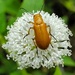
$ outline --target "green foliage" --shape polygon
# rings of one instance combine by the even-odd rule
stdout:
[[[3,74],[7,73],[8,74],[17,68],[17,64],[16,66],[15,63],[11,60],[6,60],[8,59],[4,56],[4,52],[2,48],[0,48],[2,51],[0,51],[0,75]]]
[[[32,75],[46,75],[44,73],[39,70],[34,70],[36,71],[33,71]]]
[[[21,7],[25,8],[28,12],[32,12],[34,9],[34,11],[41,10],[44,2],[44,0],[25,0],[22,2],[22,6]]]
[[[33,10],[35,11],[43,9],[42,7],[44,6],[44,10],[50,12],[50,14],[54,12],[58,15],[62,17],[66,22],[67,23],[74,34],[75,37],[75,17],[74,17],[72,18],[71,18],[72,16],[71,15],[74,14],[73,16],[74,16],[75,16],[75,4],[75,0],[0,0],[0,75],[75,75],[75,71],[73,71],[73,73],[68,70],[67,71],[66,73],[65,68],[66,67],[63,67],[63,71],[59,68],[61,67],[58,67],[54,68],[55,72],[50,69],[45,70],[45,73],[43,68],[43,70],[41,69],[36,70],[30,69],[30,72],[28,69],[18,70],[17,68],[17,64],[11,60],[7,60],[6,55],[7,54],[6,51],[1,48],[2,44],[5,42],[4,35],[6,35],[7,30],[6,29],[7,26],[13,24],[13,23],[16,19],[18,15],[19,16],[24,12],[32,12]],[[73,67],[74,67],[75,70],[75,61],[69,57],[64,57],[64,62],[65,66],[70,67],[68,68]],[[26,10],[21,10],[20,8],[24,8]],[[70,24],[70,19],[72,20]]]
[[[9,74],[12,75],[32,75],[28,73],[27,74],[26,70],[17,70]]]
[[[8,14],[14,15],[18,14],[15,12],[17,12],[20,6],[20,2],[17,0],[0,0],[0,33],[3,33],[6,29],[7,22],[6,21],[8,20],[6,16],[6,12]]]
[[[73,73],[68,72],[64,72],[64,75],[73,75]]]
[[[67,57],[67,56],[63,58],[64,60],[64,64],[68,66],[74,66],[75,68],[75,62],[71,57]]]
[[[0,0],[0,13],[6,12],[12,14],[18,14],[16,12],[18,11],[20,4],[21,3],[17,0]]]
[[[65,7],[71,11],[75,12],[75,0],[60,0],[60,1]]]
[[[43,11],[44,1],[45,0],[38,0],[40,1],[36,0],[23,0],[22,4],[21,5],[20,9],[18,13],[18,16],[22,15],[22,12],[32,12],[34,9],[34,11],[41,10],[42,9]]]
[[[6,28],[6,17],[5,13],[0,13],[1,17],[0,15],[0,33],[4,32]]]
[[[56,67],[56,69],[54,75],[62,75],[62,73],[59,67]]]

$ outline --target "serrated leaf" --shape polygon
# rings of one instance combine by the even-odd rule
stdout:
[[[62,75],[62,73],[59,67],[56,67],[56,69],[54,75]]]
[[[34,9],[34,11],[41,10],[43,5],[44,5],[43,2],[44,4],[44,0],[24,0],[21,7],[28,11],[28,12],[32,12]]]
[[[74,60],[70,57],[67,56],[63,58],[64,60],[64,65],[69,66],[74,66],[75,68],[75,61],[72,61]]]

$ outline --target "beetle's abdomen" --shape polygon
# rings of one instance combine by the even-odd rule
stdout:
[[[51,39],[47,30],[47,28],[45,24],[40,24],[42,25],[34,25],[35,38],[36,43],[39,48],[44,49],[45,49],[49,46],[50,42]]]

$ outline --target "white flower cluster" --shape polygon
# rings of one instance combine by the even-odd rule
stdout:
[[[43,50],[38,47],[37,46],[37,50],[36,47],[32,39],[33,38],[35,37],[34,32],[34,30],[32,29],[30,30],[29,35],[24,38],[25,35],[28,34],[28,31],[30,27],[34,27],[32,26],[34,25],[28,22],[34,22],[33,17],[33,15],[39,13],[39,12],[38,10],[35,14],[34,11],[32,14],[27,12],[27,13],[25,12],[22,17],[18,18],[14,24],[13,25],[12,24],[10,28],[8,25],[7,29],[9,30],[7,36],[5,38],[7,41],[5,45],[4,43],[2,47],[7,50],[8,54],[8,56],[7,54],[8,59],[13,58],[13,60],[17,62],[19,66],[18,69],[21,69],[31,67],[35,69],[36,68],[40,68],[41,66],[49,68],[54,67],[61,64],[63,65],[63,61],[62,56],[68,56],[66,55],[70,56],[71,54],[71,50],[68,49],[68,47],[71,47],[69,36],[72,36],[72,34],[70,30],[68,29],[67,25],[65,25],[64,21],[56,15],[53,13],[51,16],[49,13],[42,11],[40,13],[42,16],[44,22],[51,27],[51,35],[52,33],[51,40],[51,44],[49,44],[49,47],[45,50]],[[54,38],[55,36],[56,40]]]

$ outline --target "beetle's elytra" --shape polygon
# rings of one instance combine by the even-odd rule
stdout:
[[[44,22],[41,15],[40,16],[40,12],[39,14],[35,14],[33,17],[34,20],[33,27],[35,35],[35,40],[38,47],[42,49],[46,49],[49,45],[51,41],[51,37],[48,31],[47,32],[47,27],[48,27]]]

